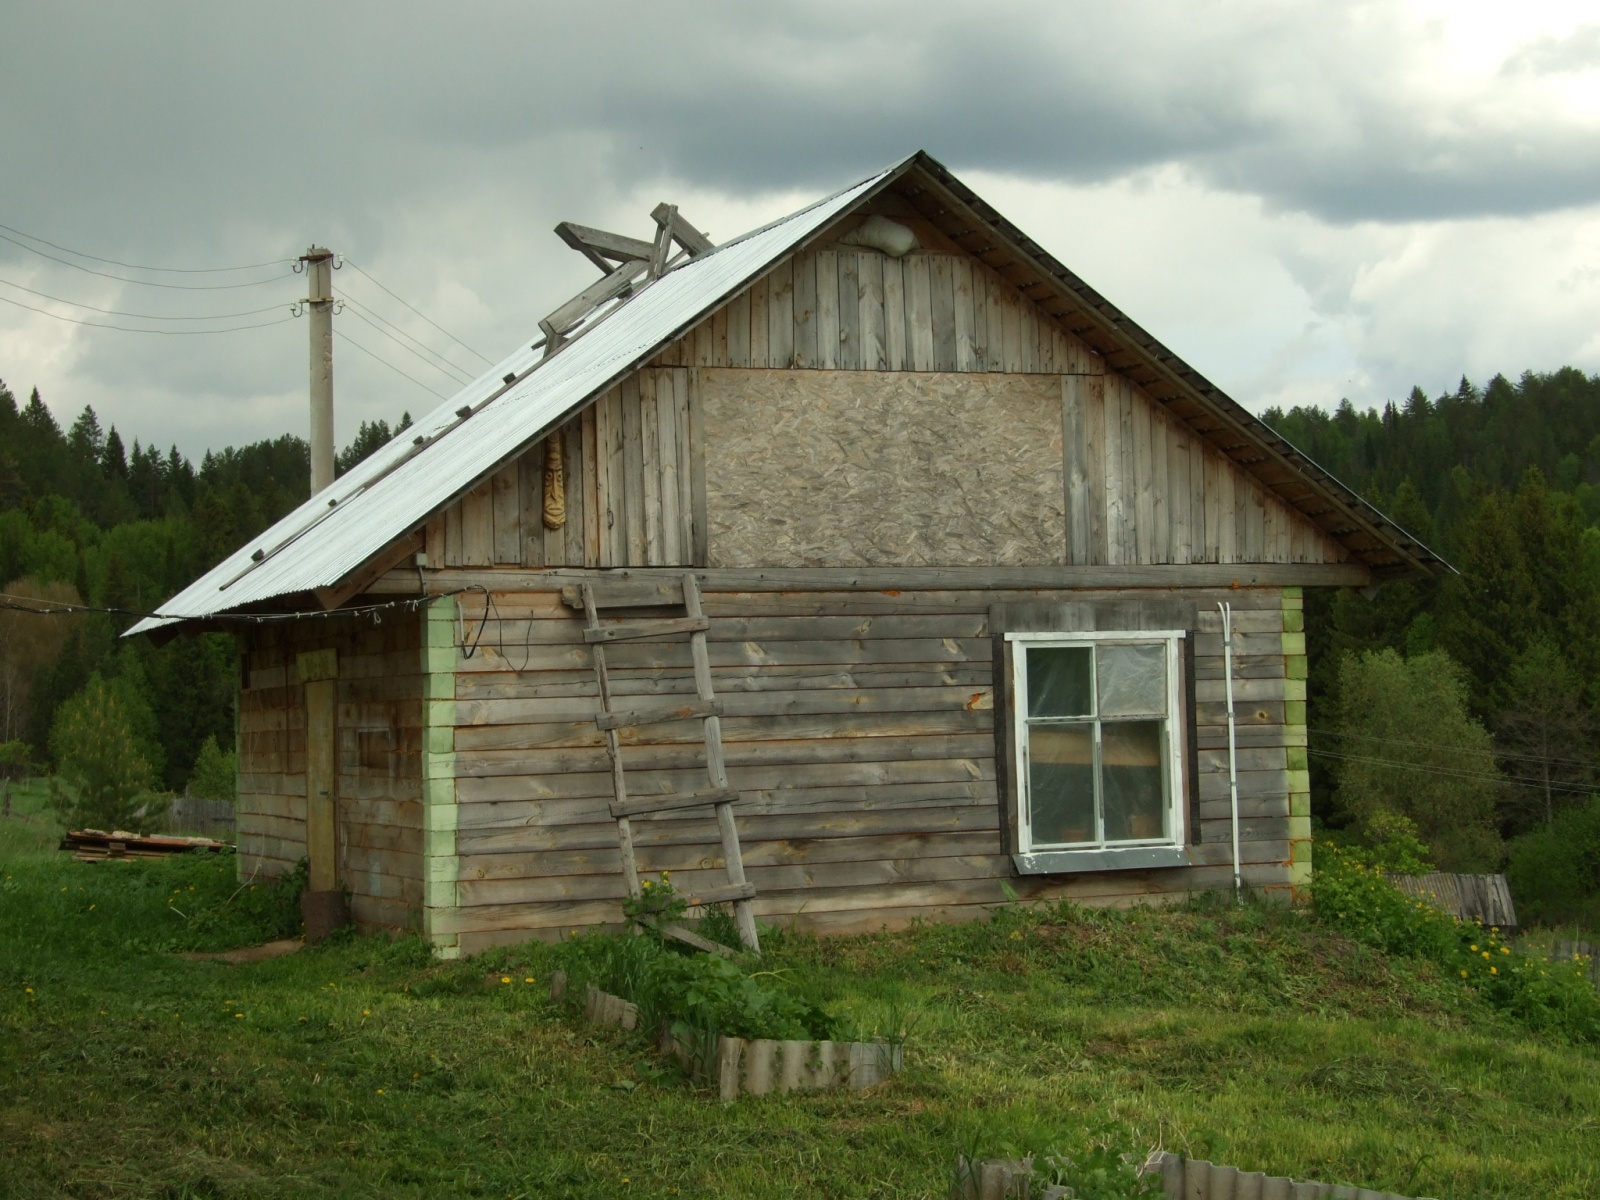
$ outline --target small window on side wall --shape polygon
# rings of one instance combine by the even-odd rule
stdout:
[[[1183,845],[1184,766],[1180,655],[1184,631],[1005,634],[1011,664],[1013,824],[1017,834],[1016,864],[1023,874],[1188,865]]]

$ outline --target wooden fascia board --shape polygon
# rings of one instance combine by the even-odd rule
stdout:
[[[335,610],[365,590],[373,582],[423,548],[423,537],[419,531],[413,531],[395,540],[335,584],[317,589],[314,594],[319,604],[326,610]]]
[[[1088,335],[1077,333],[1119,373],[1128,374],[1128,367],[1118,366],[1118,358],[1143,366],[1209,411],[1246,444],[1262,452],[1263,458],[1304,479],[1349,519],[1423,575],[1438,574],[1451,569],[1434,555],[1433,564],[1417,556],[1399,539],[1388,534],[1361,510],[1370,507],[1349,489],[1216,388],[1043,249],[972,193],[931,157],[920,153],[914,161],[926,183],[973,220],[983,222],[1023,267],[1055,287],[1071,307],[1093,325]]]

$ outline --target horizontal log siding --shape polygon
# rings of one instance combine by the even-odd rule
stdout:
[[[1220,636],[1212,602],[1226,597],[1236,608],[1241,807],[1246,881],[1280,888],[1290,882],[1290,748],[1304,745],[1304,729],[1286,719],[1286,706],[1304,702],[1304,681],[1285,679],[1282,592],[1264,588],[1188,593],[1202,608],[1195,646],[1201,840],[1195,869],[1018,879],[1001,849],[988,607],[995,602],[1108,600],[1117,594],[1076,592],[707,593],[708,636],[731,784],[746,795],[736,812],[759,915],[821,930],[865,930],[923,918],[966,919],[1003,900],[1002,880],[1024,897],[1070,896],[1087,902],[1119,904],[1229,885],[1229,820]],[[555,593],[503,593],[470,661],[457,658],[454,774],[459,910],[447,921],[463,952],[587,925],[617,923],[623,891],[605,750],[592,719],[599,708],[580,622]],[[643,871],[669,870],[689,890],[722,881],[716,825],[710,812],[681,811],[634,819],[633,837]],[[622,730],[631,796],[684,793],[706,785],[698,721]],[[627,642],[607,647],[608,664],[619,699],[693,692],[687,643]],[[483,611],[480,598],[461,597],[470,624]]]
[[[261,628],[245,637],[246,676],[238,698],[239,796],[237,833],[242,875],[272,877],[290,870],[305,854],[306,781],[304,688],[296,676],[296,654],[332,646],[339,654],[335,739],[336,823],[340,885],[351,893],[352,914],[364,926],[411,928],[421,902],[421,738],[420,618],[396,613],[377,626],[340,619]]]

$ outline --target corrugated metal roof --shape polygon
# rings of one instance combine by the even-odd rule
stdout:
[[[179,620],[201,618],[285,596],[333,586],[385,546],[411,531],[482,477],[490,467],[510,457],[721,304],[903,166],[903,162],[777,222],[682,264],[625,301],[547,360],[530,347],[512,353],[410,429],[295,510],[156,610],[161,615],[138,622],[128,633],[144,632]],[[457,412],[468,405],[475,411],[464,419]],[[508,374],[519,377],[508,387],[503,380]]]

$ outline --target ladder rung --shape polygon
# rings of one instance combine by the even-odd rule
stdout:
[[[632,607],[653,607],[680,606],[684,604],[681,583],[677,581],[657,583],[640,582],[610,584],[603,587],[591,585],[596,607],[600,609]],[[569,586],[562,589],[563,602],[569,607],[582,611],[584,604],[581,586]]]
[[[706,952],[714,953],[727,958],[736,957],[736,952],[730,948],[705,938],[697,933],[678,925],[668,924],[659,927],[661,932],[666,935],[682,941],[689,945]]]
[[[750,882],[734,884],[727,884],[698,890],[688,894],[688,902],[691,907],[754,899],[756,894],[755,886]]]
[[[709,626],[708,618],[701,616],[649,621],[638,621],[611,625],[596,629],[584,629],[585,642],[591,644],[640,639],[708,630]]]
[[[733,789],[716,789],[692,794],[636,797],[620,802],[614,801],[609,805],[612,818],[619,819],[659,812],[688,808],[734,803],[740,799],[740,793]]]
[[[721,715],[723,708],[720,700],[698,700],[653,705],[607,713],[596,714],[595,721],[598,729],[602,731],[651,724]]]

